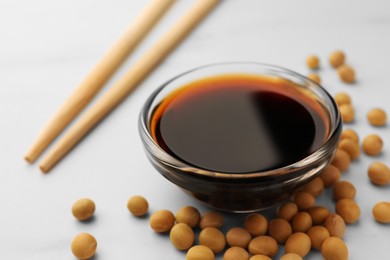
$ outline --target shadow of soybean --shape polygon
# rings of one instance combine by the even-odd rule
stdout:
[[[81,222],[81,220],[77,220],[77,224],[78,223],[81,225],[87,225],[93,223],[94,223],[98,220],[96,220],[97,218],[94,214],[93,216],[86,220],[82,220]]]

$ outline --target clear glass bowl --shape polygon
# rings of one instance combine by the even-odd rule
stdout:
[[[339,112],[334,101],[327,91],[315,82],[295,72],[276,66],[258,63],[242,62],[230,62],[203,66],[178,75],[161,86],[149,97],[141,111],[139,119],[139,132],[148,157],[155,168],[167,179],[181,188],[190,195],[214,208],[234,212],[249,212],[261,210],[272,206],[288,198],[299,188],[317,176],[331,161],[336,150],[342,126]],[[297,87],[302,89],[316,100],[323,109],[329,121],[329,133],[323,145],[305,158],[287,166],[266,171],[236,174],[212,171],[194,167],[172,156],[160,147],[152,137],[150,130],[150,121],[155,109],[168,94],[184,85],[199,79],[226,74],[242,74],[271,76],[289,80]]]

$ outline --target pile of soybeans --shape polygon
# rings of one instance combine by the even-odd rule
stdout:
[[[248,214],[241,226],[233,227],[224,233],[221,228],[224,224],[224,217],[220,212],[210,211],[201,214],[198,209],[192,206],[185,206],[179,209],[175,214],[169,210],[163,209],[151,213],[148,224],[155,233],[168,233],[172,244],[177,250],[186,251],[186,260],[214,260],[216,254],[222,254],[224,260],[268,260],[277,255],[280,245],[284,245],[284,252],[280,260],[297,260],[302,259],[312,250],[319,250],[325,260],[347,260],[349,253],[348,247],[343,240],[347,225],[355,223],[359,220],[362,210],[372,210],[373,220],[383,224],[390,224],[390,201],[379,201],[370,209],[361,209],[355,198],[357,190],[353,183],[342,179],[343,172],[347,170],[352,162],[360,157],[362,150],[366,156],[376,156],[382,153],[384,142],[378,134],[370,134],[364,137],[361,142],[357,132],[350,128],[343,130],[337,151],[331,164],[318,176],[295,193],[291,200],[279,206],[272,219],[268,219],[260,213]],[[79,259],[89,259],[96,253],[97,241],[91,234],[82,233],[74,238],[71,247],[73,254]],[[340,80],[347,84],[354,84],[356,75],[352,66],[346,64],[346,55],[341,51],[333,51],[329,57],[329,63],[336,70]],[[390,170],[386,164],[375,160],[366,171],[373,186],[390,186]],[[355,120],[355,110],[350,96],[344,92],[336,93],[334,98],[339,108],[343,123],[347,125]],[[86,199],[82,199],[73,204],[72,213],[78,220],[83,221],[89,218],[94,214],[95,208],[93,201]],[[127,208],[136,217],[143,217],[148,213],[149,205],[146,199],[141,196],[133,196],[128,200]],[[387,121],[386,112],[380,108],[372,108],[367,114],[367,122],[374,127],[386,127]],[[314,72],[307,77],[320,84],[322,78],[315,72],[320,66],[320,59],[313,54],[306,58],[306,65]],[[330,189],[335,206],[331,210],[324,206],[316,204],[316,198],[322,194],[325,189]]]

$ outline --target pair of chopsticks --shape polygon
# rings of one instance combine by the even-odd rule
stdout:
[[[91,129],[114,109],[136,87],[141,83],[196,26],[217,4],[220,0],[197,0],[193,7],[189,10],[119,79],[64,135],[53,147],[43,159],[39,167],[44,172],[50,171]],[[176,0],[152,0],[139,16],[135,22],[95,67],[81,84],[66,101],[63,105],[42,131],[25,156],[25,160],[30,163],[34,162],[64,129],[83,109],[87,105],[103,86],[114,72],[116,71],[126,58],[136,47]]]

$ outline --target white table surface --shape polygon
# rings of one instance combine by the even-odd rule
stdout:
[[[326,89],[332,94],[343,90],[351,94],[356,110],[356,121],[351,125],[362,137],[369,133],[378,133],[384,138],[385,148],[384,153],[375,159],[362,155],[342,177],[356,184],[358,192],[356,199],[363,211],[359,223],[349,226],[345,238],[350,250],[350,259],[390,259],[390,226],[376,224],[371,215],[371,208],[379,200],[390,200],[390,187],[378,188],[370,184],[367,177],[367,167],[373,160],[380,160],[390,164],[390,140],[389,125],[383,128],[374,128],[367,123],[366,112],[372,107],[382,107],[390,114],[390,82],[389,71],[390,49],[390,1],[336,0],[319,1],[307,0],[262,1],[258,0],[225,0],[161,65],[154,73],[49,174],[45,175],[38,170],[37,164],[29,165],[23,160],[23,155],[43,126],[87,73],[147,2],[139,0],[82,0],[53,1],[45,0],[0,0],[0,247],[0,259],[74,259],[70,250],[70,241],[79,232],[91,232],[98,240],[97,259],[184,259],[185,255],[172,247],[167,236],[154,234],[149,227],[148,220],[131,217],[126,208],[127,199],[133,194],[142,194],[150,201],[150,211],[166,208],[175,211],[186,204],[195,205],[203,212],[207,209],[189,197],[158,174],[146,159],[137,130],[137,120],[141,106],[150,93],[160,84],[179,73],[194,67],[213,62],[245,60],[277,64],[305,74],[309,72],[304,63],[305,57],[313,52],[321,57],[321,74]],[[193,0],[182,0],[177,3],[142,45],[118,72],[107,87],[120,77],[137,59],[191,4]],[[328,54],[337,47],[346,51],[348,62],[357,70],[357,84],[347,85],[341,83],[327,62]],[[70,213],[71,204],[79,197],[91,197],[98,206],[93,222],[78,223]],[[240,225],[243,216],[226,214],[228,225]],[[328,191],[318,201],[333,208]],[[308,255],[305,259],[321,259],[319,252]]]

